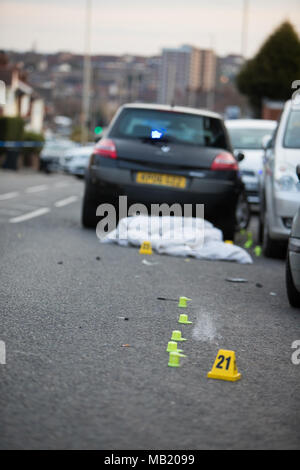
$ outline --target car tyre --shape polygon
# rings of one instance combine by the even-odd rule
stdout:
[[[226,218],[222,219],[216,224],[219,229],[223,232],[223,237],[224,241],[229,240],[234,241],[236,229],[236,220],[235,213],[231,214],[229,214]]]
[[[263,251],[264,256],[270,258],[278,258],[283,259],[285,256],[285,247],[283,243],[276,240],[273,240],[270,236],[269,232],[269,228],[266,211],[264,215],[262,243]]]
[[[243,191],[239,196],[236,207],[236,231],[238,232],[241,230],[246,230],[248,227],[250,222],[251,216],[251,211],[249,203],[246,195]]]
[[[83,201],[82,208],[82,213],[81,217],[82,225],[86,228],[95,228],[97,224],[97,220],[96,211],[98,206],[98,202],[96,192],[93,186],[88,183],[86,183]]]
[[[296,308],[300,308],[300,293],[295,287],[291,271],[290,261],[289,259],[289,255],[288,253],[286,264],[286,284],[288,299],[291,306]]]

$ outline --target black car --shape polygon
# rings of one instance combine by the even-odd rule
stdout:
[[[97,224],[96,209],[99,204],[109,202],[116,204],[118,196],[126,195],[130,203],[136,202],[146,204],[156,203],[205,204],[205,218],[223,230],[224,238],[233,240],[237,221],[237,213],[243,220],[243,211],[240,210],[245,202],[244,186],[240,177],[237,159],[233,155],[231,145],[221,116],[216,113],[189,108],[142,104],[127,104],[120,108],[109,127],[105,137],[98,142],[91,157],[86,176],[82,215],[82,222],[85,227],[93,227]]]

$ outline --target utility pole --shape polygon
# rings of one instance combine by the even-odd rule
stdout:
[[[90,111],[90,100],[91,78],[91,60],[90,56],[91,22],[91,0],[86,0],[86,14],[85,37],[85,50],[84,57],[83,80],[82,107],[81,128],[81,144],[88,142],[88,130]]]
[[[243,10],[242,27],[241,48],[241,54],[246,60],[247,50],[248,23],[249,19],[249,0],[243,0]]]
[[[213,69],[212,71],[213,75],[211,78],[212,84],[211,82],[210,88],[207,92],[206,101],[206,105],[207,109],[213,111],[215,106],[215,102],[216,74],[216,62],[212,65]],[[215,44],[215,35],[211,33],[210,38],[210,42],[211,60],[212,60],[216,61],[215,50],[214,52]]]

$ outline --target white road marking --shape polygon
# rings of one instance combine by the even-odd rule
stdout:
[[[0,194],[0,201],[11,199],[19,195],[19,193],[17,192],[9,192],[11,193]]]
[[[41,208],[26,214],[12,218],[11,220],[10,218],[10,223],[17,223],[25,221],[33,218],[38,217],[47,213],[51,211],[50,210],[49,208]]]
[[[70,183],[68,182],[63,181],[55,183],[55,187],[58,188],[66,187],[70,185]]]
[[[77,201],[78,200],[78,196],[72,196],[65,199],[58,201],[55,203],[55,207],[62,207],[70,204]]]
[[[43,191],[49,188],[48,187],[47,185],[39,185],[37,186],[30,187],[26,189],[26,193],[33,193]]]

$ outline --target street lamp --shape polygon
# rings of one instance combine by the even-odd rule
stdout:
[[[248,26],[249,6],[249,0],[243,0],[243,11],[242,28],[241,47],[241,54],[246,60],[247,48],[247,44]]]

